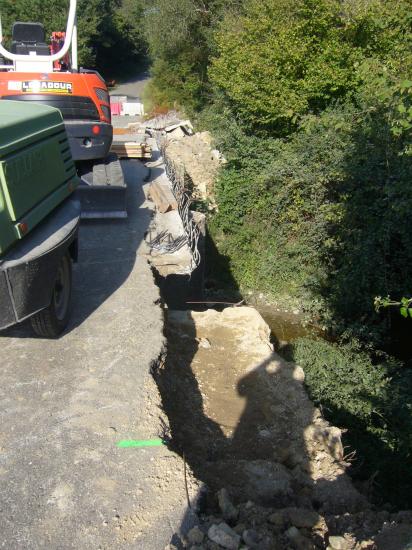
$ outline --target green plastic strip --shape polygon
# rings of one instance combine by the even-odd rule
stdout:
[[[161,446],[165,444],[163,440],[161,439],[153,439],[149,440],[124,440],[120,441],[117,443],[117,447],[122,448],[131,448],[138,447],[136,448],[150,447]]]

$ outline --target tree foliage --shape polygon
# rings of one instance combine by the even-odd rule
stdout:
[[[144,15],[144,22],[145,34],[150,54],[153,61],[152,73],[154,82],[153,91],[165,103],[173,104],[177,102],[189,109],[198,110],[204,106],[210,93],[210,89],[207,72],[211,53],[214,44],[213,33],[217,23],[227,11],[236,11],[241,4],[241,0],[231,0],[227,2],[220,0],[156,0],[146,3]]]
[[[262,128],[282,134],[293,129],[301,116],[310,112],[318,113],[333,101],[350,96],[362,83],[362,77],[358,69],[361,63],[372,56],[384,62],[389,58],[395,59],[394,43],[399,46],[399,39],[410,30],[410,14],[404,13],[405,17],[394,17],[393,13],[400,9],[398,3],[391,1],[383,3],[378,1],[345,3],[343,10],[341,0],[252,0],[246,4],[245,14],[240,18],[226,17],[216,35],[216,51],[209,72],[213,84],[223,91],[233,108],[248,128],[256,130]],[[397,48],[397,55],[410,55],[410,37],[402,46]]]

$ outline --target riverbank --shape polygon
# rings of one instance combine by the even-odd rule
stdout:
[[[241,293],[235,274],[231,271],[233,256],[225,255],[225,247],[213,240],[214,233],[209,232],[207,244],[206,279],[206,306],[224,307],[224,303],[237,303],[246,297],[246,302],[255,305],[272,327],[272,341],[276,350],[286,358],[303,366],[307,373],[306,387],[312,400],[323,410],[327,419],[344,430],[344,444],[353,455],[353,465],[351,471],[356,483],[366,486],[369,497],[378,505],[389,503],[395,510],[411,506],[412,472],[407,468],[412,430],[410,411],[412,404],[412,375],[410,371],[402,367],[402,363],[383,353],[378,353],[366,348],[356,339],[347,337],[343,339],[333,338],[318,322],[310,323],[310,311],[303,312],[302,304],[295,300],[267,300],[263,291]],[[205,190],[215,191],[216,168],[210,166],[209,157],[222,158],[213,149],[211,136],[204,133],[188,137],[185,133],[169,137],[173,144],[166,149],[166,154],[184,174],[189,189],[198,194]],[[200,204],[213,223],[216,215],[221,215],[213,193],[213,201],[208,201],[208,195]],[[193,148],[198,140],[203,142],[200,149]],[[204,141],[210,142],[208,151],[204,152]],[[213,181],[209,186],[204,186],[205,181]],[[223,162],[221,170],[226,171],[226,166]],[[328,341],[322,337],[328,333]]]

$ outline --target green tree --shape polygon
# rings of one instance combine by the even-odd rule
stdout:
[[[240,0],[231,0],[227,2],[220,0],[156,0],[147,4],[144,13],[144,21],[145,33],[150,55],[153,61],[152,73],[154,78],[154,87],[159,95],[168,103],[177,102],[192,110],[199,110],[207,102],[210,92],[207,71],[210,57],[214,42],[213,33],[217,23],[228,10],[239,10],[242,3]]]
[[[400,3],[391,1],[343,2],[336,0],[251,0],[246,7],[244,16],[240,18],[226,17],[216,35],[217,50],[208,72],[213,84],[224,93],[229,103],[248,129],[263,129],[283,134],[295,129],[300,117],[309,112],[319,112],[333,101],[350,96],[362,83],[357,69],[363,60],[375,55],[385,63],[389,53],[393,62],[402,56],[410,59],[410,14],[407,10],[407,2]]]

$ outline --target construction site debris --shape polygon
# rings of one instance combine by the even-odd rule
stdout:
[[[149,198],[154,202],[156,207],[159,212],[164,213],[168,212],[171,210],[176,210],[178,206],[175,198],[172,192],[170,186],[163,182],[155,181],[151,183],[149,190]]]
[[[152,151],[151,146],[144,142],[140,143],[136,141],[130,141],[126,142],[114,141],[111,147],[111,152],[117,154],[118,158],[133,159],[151,159],[152,155]]]
[[[145,123],[147,128],[152,130],[159,131],[165,130],[166,127],[174,125],[179,124],[182,119],[181,114],[177,111],[168,111],[165,115],[160,115],[146,121]]]
[[[209,539],[224,548],[230,550],[238,550],[241,538],[238,534],[229,527],[226,523],[223,522],[219,524],[211,526],[208,531],[208,535]]]
[[[194,133],[193,125],[191,124],[190,120],[185,120],[165,127],[164,131],[168,135],[168,139],[181,139],[188,135],[193,135]]]

